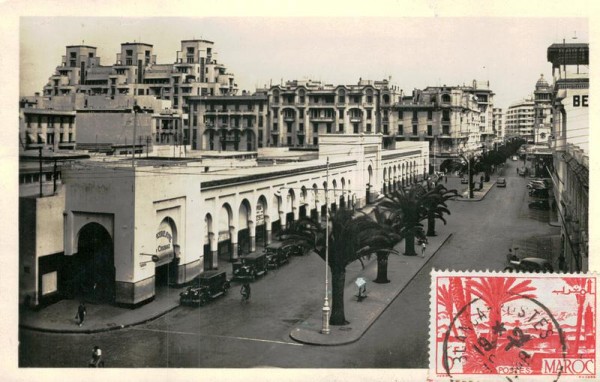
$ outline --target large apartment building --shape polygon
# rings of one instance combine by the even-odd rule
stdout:
[[[525,99],[510,105],[507,110],[505,122],[505,137],[520,137],[524,139],[528,142],[533,143],[534,139],[534,108],[535,104],[532,99]]]

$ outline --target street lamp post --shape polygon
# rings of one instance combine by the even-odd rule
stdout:
[[[322,325],[321,334],[329,334],[330,332],[329,322],[331,310],[329,305],[328,292],[328,276],[329,268],[328,270],[329,263],[328,265],[329,252],[328,248],[329,220],[328,190],[329,182],[329,157],[327,157],[326,177],[327,181],[327,186],[325,189],[326,218],[326,222],[325,253],[325,291],[324,304],[322,310]]]

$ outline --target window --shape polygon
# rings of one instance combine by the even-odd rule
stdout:
[[[365,110],[367,111],[367,117],[365,118],[370,119],[371,119],[372,114],[372,110],[370,109]]]
[[[259,127],[263,127],[263,116],[259,116],[258,121],[258,125]]]
[[[315,137],[313,139],[313,145],[316,145],[314,146],[318,145],[318,139],[319,138]]]
[[[371,96],[367,96],[367,103],[373,103],[373,97]]]
[[[305,96],[299,96],[299,103],[304,104],[305,102]]]
[[[338,132],[342,133],[344,130],[344,124],[342,123],[340,123],[338,127]]]
[[[278,131],[278,125],[275,121],[275,123],[273,123],[273,131]]]
[[[370,134],[372,126],[370,123],[367,123],[366,128],[367,132],[369,132]]]
[[[193,115],[192,126],[196,127],[197,125],[197,115]]]
[[[399,111],[399,119],[403,119],[403,111]]]
[[[338,111],[338,115],[341,120],[344,116],[344,111],[343,109],[339,109]]]
[[[292,146],[292,137],[287,137],[287,144],[288,146]]]
[[[429,109],[427,119],[430,120],[432,120],[432,111],[430,110]]]
[[[443,110],[442,121],[450,121],[450,111],[448,110]]]
[[[383,133],[387,135],[388,133],[389,135],[388,127],[387,123],[386,125],[385,123],[383,126]]]
[[[302,123],[299,123],[299,131],[304,131],[304,123],[300,122]]]
[[[416,124],[412,126],[412,134],[416,136],[418,133],[418,127]]]
[[[443,126],[442,129],[442,134],[445,135],[450,135],[450,127],[448,126]]]
[[[331,123],[327,123],[327,133],[331,133],[332,131],[332,125]]]
[[[358,123],[354,123],[353,126],[353,130],[354,134],[358,134],[359,132],[359,125]]]
[[[413,111],[412,121],[413,119],[413,121],[417,121],[418,119],[418,113],[417,111]]]
[[[318,131],[318,125],[317,123],[313,123],[313,133],[317,133]]]
[[[431,136],[433,135],[432,132],[432,125],[428,125],[427,128],[427,135]]]
[[[338,96],[338,103],[345,103],[345,96]]]
[[[292,122],[287,122],[287,133],[291,133],[292,131]]]
[[[76,57],[76,52],[70,52],[70,58],[75,59]]]

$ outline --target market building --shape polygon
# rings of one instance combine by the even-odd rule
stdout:
[[[214,157],[170,159],[151,158],[88,160],[62,169],[63,186],[52,199],[52,205],[43,208],[54,221],[51,229],[42,232],[55,247],[42,253],[33,251],[22,254],[22,298],[32,304],[38,303],[48,290],[66,298],[83,295],[94,301],[134,307],[152,300],[157,288],[169,285],[181,286],[205,270],[222,268],[239,257],[239,248],[248,253],[255,250],[257,244],[269,243],[276,232],[302,215],[323,219],[327,199],[332,212],[341,207],[359,208],[380,198],[383,193],[420,181],[426,176],[429,164],[428,148],[425,142],[398,142],[390,149],[382,150],[382,134],[322,134],[317,158],[301,161],[284,161],[262,165],[256,156],[233,152],[223,152]],[[24,205],[27,211],[36,211]]]

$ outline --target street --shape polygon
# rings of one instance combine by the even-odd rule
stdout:
[[[514,162],[508,161],[505,168],[506,188],[493,187],[481,202],[449,201],[451,215],[447,217],[448,225],[436,222],[437,232],[453,232],[452,236],[422,269],[359,341],[349,345],[330,347],[304,345],[294,342],[289,336],[290,329],[323,305],[323,261],[314,254],[293,258],[290,263],[252,283],[252,299],[247,305],[240,302],[239,283],[234,282],[228,295],[200,308],[181,307],[154,321],[131,328],[95,334],[52,334],[20,329],[19,363],[21,367],[86,367],[93,346],[98,345],[103,349],[106,366],[124,368],[166,367],[205,368],[242,368],[265,367],[294,368],[424,368],[428,367],[429,277],[431,269],[503,271],[506,262],[506,253],[518,243],[532,242],[538,238],[557,234],[560,230],[548,224],[547,211],[529,211],[526,186],[527,179],[517,176]],[[348,266],[346,283],[353,282],[352,275],[360,270],[360,264]],[[447,187],[461,189],[460,178],[449,178]]]

